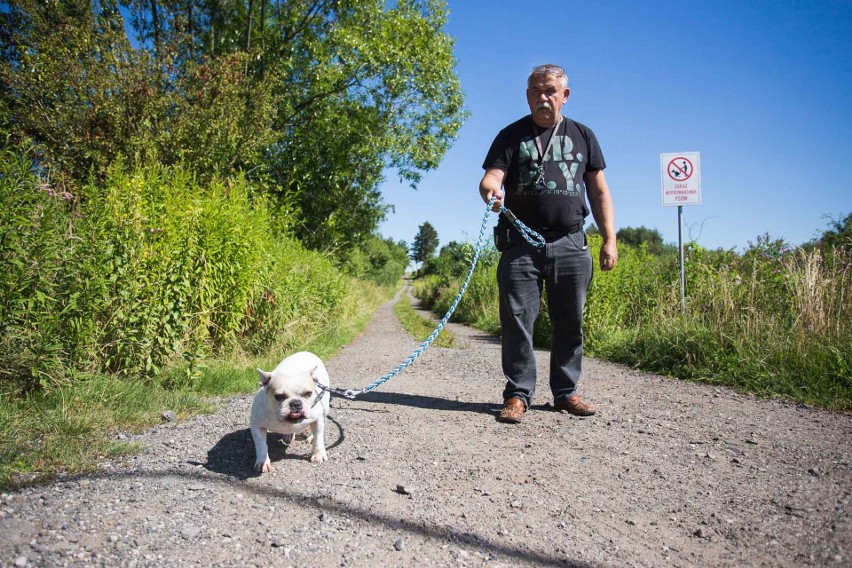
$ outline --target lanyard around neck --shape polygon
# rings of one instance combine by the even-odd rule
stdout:
[[[543,164],[546,155],[550,150],[554,141],[557,132],[562,120],[561,114],[553,128],[553,132],[550,137],[548,141],[547,147],[542,151],[539,135],[535,135],[534,138],[536,145],[536,147],[540,154],[539,159],[539,165]],[[533,122],[534,126],[537,126],[534,121]],[[546,132],[546,128],[542,133]],[[532,115],[531,118],[532,121]]]

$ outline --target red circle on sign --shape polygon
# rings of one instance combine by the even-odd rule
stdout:
[[[667,172],[670,178],[676,181],[687,181],[692,175],[694,170],[693,165],[690,160],[683,157],[679,157],[670,161],[667,168]],[[676,162],[681,161],[679,164]]]

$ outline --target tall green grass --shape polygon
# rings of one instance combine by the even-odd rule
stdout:
[[[184,381],[193,381],[199,363],[214,353],[236,350],[257,354],[275,347],[282,351],[345,320],[354,281],[341,272],[331,257],[307,250],[287,234],[291,219],[238,177],[202,186],[182,169],[153,166],[130,171],[119,164],[113,166],[105,183],[89,186],[71,200],[54,193],[50,186],[32,173],[28,161],[5,149],[0,158],[0,393],[29,392],[72,381],[75,373],[106,373],[135,378],[155,377],[174,365],[188,370]]]
[[[586,353],[675,377],[717,383],[765,396],[781,396],[831,409],[852,409],[852,298],[850,292],[852,253],[849,249],[791,249],[783,242],[763,235],[742,254],[724,250],[710,251],[691,243],[686,249],[687,310],[681,311],[678,261],[675,255],[654,256],[645,249],[619,245],[619,266],[613,271],[595,273],[587,300],[584,323]],[[499,334],[495,259],[484,262],[473,278],[479,284],[456,312],[456,319]],[[415,293],[437,312],[444,310],[461,281],[446,273],[426,276],[415,283]],[[536,325],[536,343],[546,348],[551,337],[545,308]],[[593,258],[597,258],[601,237],[589,235]]]

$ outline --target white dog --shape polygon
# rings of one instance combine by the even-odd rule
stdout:
[[[322,463],[328,460],[324,440],[325,418],[328,414],[330,395],[328,391],[329,377],[324,364],[316,355],[308,352],[301,352],[285,357],[271,373],[258,369],[261,385],[252,404],[250,427],[256,450],[255,470],[259,472],[271,472],[271,465],[268,453],[267,432],[284,433],[286,440],[310,427],[311,433],[309,439],[312,445],[311,463]]]

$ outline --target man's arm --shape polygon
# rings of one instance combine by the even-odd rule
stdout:
[[[589,171],[584,176],[588,198],[592,213],[603,240],[600,252],[600,266],[603,271],[610,270],[615,267],[618,257],[617,251],[613,204],[603,170]]]
[[[499,168],[489,168],[485,173],[480,183],[479,190],[481,196],[486,205],[491,198],[497,198],[492,207],[492,211],[499,212],[503,202],[503,192],[502,187],[506,171]]]

